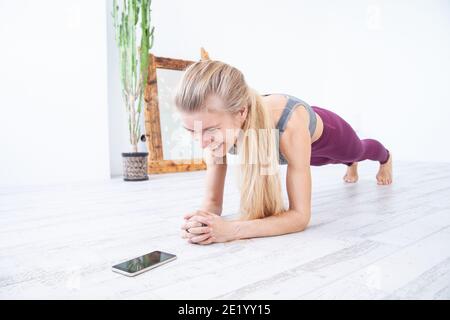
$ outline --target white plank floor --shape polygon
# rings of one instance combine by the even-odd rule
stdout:
[[[359,165],[360,179],[357,184],[346,184],[341,180],[346,167],[341,164],[313,168],[313,199],[312,218],[309,228],[304,232],[274,237],[258,238],[204,246],[189,244],[179,234],[183,213],[196,209],[202,200],[204,171],[152,176],[146,182],[124,182],[120,177],[109,181],[0,189],[0,299],[285,299],[450,299],[450,163],[394,162],[394,183],[389,186],[377,186],[375,178],[377,163],[366,161]],[[110,265],[154,250],[163,250],[176,254],[177,260],[133,278],[125,277],[111,271]],[[224,216],[228,219],[236,217],[239,197],[232,166],[226,178]],[[284,178],[286,166],[280,166]]]

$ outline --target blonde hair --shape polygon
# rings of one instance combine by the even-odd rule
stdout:
[[[243,74],[236,68],[218,60],[202,60],[187,66],[182,78],[177,87],[174,97],[176,107],[182,112],[194,112],[203,110],[205,101],[209,95],[217,95],[224,103],[225,111],[234,114],[240,111],[244,105],[248,107],[248,113],[242,127],[243,132],[242,143],[238,145],[238,152],[240,156],[240,203],[241,219],[246,220],[257,219],[279,214],[285,210],[278,167],[279,163],[277,144],[278,135],[273,135],[275,131],[269,113],[259,94],[247,85]]]

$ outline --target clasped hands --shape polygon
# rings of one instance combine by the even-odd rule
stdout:
[[[207,244],[232,241],[236,239],[236,221],[227,221],[217,214],[203,210],[197,210],[194,212],[184,215],[184,222],[181,227],[182,231],[181,236],[186,239],[190,243],[206,245]]]

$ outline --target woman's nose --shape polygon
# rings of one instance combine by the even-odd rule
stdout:
[[[204,135],[202,138],[202,148],[206,148],[212,141],[213,143],[213,138],[212,136]]]

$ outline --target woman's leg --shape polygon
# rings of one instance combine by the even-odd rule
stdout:
[[[380,161],[380,167],[376,177],[378,185],[384,185],[392,183],[392,158],[390,152],[380,143],[376,140],[372,139],[362,139],[361,142],[362,152],[360,156],[357,161],[350,163],[344,163],[348,166],[347,171],[343,178],[344,182],[352,183],[357,182],[358,176],[357,167],[358,161],[369,160]]]
[[[381,164],[379,170],[376,176],[377,182],[380,186],[392,183],[392,167],[391,156],[388,150],[378,141],[374,139],[363,139],[355,138],[356,134],[353,137],[353,148],[359,155],[354,161],[346,163],[347,167],[347,171],[343,178],[344,182],[355,183],[358,179],[357,165],[359,161],[370,160],[377,161]]]
[[[388,150],[378,141],[374,139],[363,139],[361,140],[355,131],[348,122],[335,113],[328,110],[321,109],[317,110],[317,106],[313,109],[320,114],[322,119],[324,122],[324,130],[326,130],[327,135],[326,140],[321,142],[321,147],[320,154],[315,154],[312,156],[323,156],[335,160],[339,163],[342,163],[351,166],[354,162],[358,162],[366,160],[370,160],[377,161],[383,164],[387,162],[389,155]]]
[[[357,139],[360,141],[354,140],[354,144],[357,145],[354,149],[359,150],[360,154],[354,162],[344,163],[348,166],[347,171],[343,178],[345,182],[349,182],[352,183],[358,181],[357,165],[359,161],[370,160],[377,161],[381,164],[378,172],[376,175],[377,183],[380,185],[386,185],[392,183],[392,158],[390,153],[379,141],[372,139],[365,139],[361,140]]]
[[[347,164],[348,166],[347,171],[343,178],[344,181],[350,183],[354,183],[358,181],[358,177],[357,166],[358,162],[355,162],[351,164]]]
[[[392,180],[392,166],[390,153],[379,141],[372,139],[360,139],[352,127],[345,120],[335,113],[329,110],[314,106],[312,107],[321,117],[324,123],[324,132],[326,132],[326,138],[319,142],[316,146],[312,145],[312,156],[320,156],[333,159],[331,163],[342,163],[348,165],[347,172],[343,179],[348,182],[356,182],[358,178],[357,173],[357,162],[365,160],[371,160],[380,162],[380,169],[377,175],[378,184],[389,184]]]
[[[356,162],[367,160],[379,161],[381,165],[384,164],[388,161],[389,157],[389,152],[379,141],[372,139],[363,139],[356,143],[360,144],[360,147],[357,148],[361,154],[359,156],[356,161]],[[346,163],[347,165],[351,165],[353,163]]]
[[[385,163],[381,164],[378,172],[376,176],[377,182],[378,184],[382,185],[391,184],[393,179],[392,174],[392,154],[393,153],[389,152],[389,156],[387,161]]]

